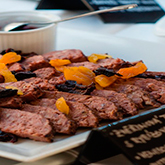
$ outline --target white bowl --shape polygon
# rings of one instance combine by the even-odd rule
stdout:
[[[31,52],[35,52],[39,54],[42,54],[50,51],[54,51],[55,50],[56,42],[56,34],[57,24],[52,24],[34,29],[28,30],[14,31],[8,32],[0,31],[0,51],[10,48],[12,48],[16,50],[21,50],[26,53]],[[45,22],[58,20],[61,18],[60,17],[56,15],[52,15],[44,13],[37,11],[16,11],[12,12],[0,12],[0,27],[2,27],[7,24],[9,23],[23,21],[41,21],[41,22],[45,21]]]

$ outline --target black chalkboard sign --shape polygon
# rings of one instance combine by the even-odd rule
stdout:
[[[102,128],[93,130],[89,136],[80,153],[75,163],[76,165],[81,164],[86,164],[100,160],[114,155],[119,153],[123,153],[133,164],[142,165],[161,165],[165,164],[165,106],[160,108],[156,109],[122,120],[108,125]]]
[[[83,3],[91,10],[99,10],[113,7],[121,5],[136,4],[139,6],[137,7],[132,9],[114,12],[105,13],[101,14],[100,15],[102,19],[105,23],[154,23],[165,14],[165,13],[162,9],[156,2],[155,0],[82,0]]]

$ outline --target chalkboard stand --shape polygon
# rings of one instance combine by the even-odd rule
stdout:
[[[112,143],[110,141],[106,136],[107,136],[107,129],[103,129],[99,130],[100,129],[95,129],[93,130],[92,130],[86,142],[82,147],[78,156],[76,160],[73,164],[74,165],[86,165],[90,163],[99,161],[121,153],[117,147]]]
[[[125,155],[133,164],[140,165],[146,165],[165,164],[165,141],[164,143],[165,135],[165,106],[155,109],[146,111],[146,112],[130,117],[124,119],[110,124],[101,128],[96,129],[92,130],[88,137],[86,142],[82,147],[76,160],[73,164],[76,165],[84,165],[102,160],[107,158],[121,153]]]

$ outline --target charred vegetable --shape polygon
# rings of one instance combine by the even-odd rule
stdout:
[[[16,89],[0,89],[0,98],[13,96],[16,95],[18,90]]]
[[[93,83],[90,85],[89,86],[77,84],[77,83],[78,82],[69,80],[67,81],[63,84],[56,85],[56,88],[60,91],[72,93],[79,94],[85,94],[83,95],[87,94],[90,94],[95,88],[95,84]]]
[[[14,49],[10,48],[9,49],[3,50],[0,54],[3,55],[9,52],[16,52]]]
[[[150,78],[160,80],[165,80],[165,75],[161,74],[162,73],[158,74],[160,73],[156,74],[145,72],[143,73],[138,75],[135,77],[146,78]]]
[[[20,55],[21,55],[22,51],[20,50],[15,50],[11,48],[4,50],[0,53],[2,55],[3,55],[10,52],[14,52]]]
[[[113,69],[103,68],[105,67],[101,67],[93,71],[96,75],[101,75],[101,74],[106,76],[109,77],[114,75],[121,76],[123,76],[118,73],[116,73]]]
[[[14,143],[18,141],[18,137],[15,135],[8,133],[7,133],[0,131],[0,141],[5,142],[9,142],[7,141]]]
[[[12,75],[13,73],[15,77],[18,81],[25,79],[33,77],[36,77],[36,74],[32,72],[29,71],[25,72],[16,72],[12,71]]]

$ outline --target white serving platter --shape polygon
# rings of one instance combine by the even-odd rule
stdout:
[[[157,44],[150,42],[136,40],[130,39],[120,38],[113,36],[108,36],[98,35],[86,32],[79,33],[79,31],[65,29],[61,28],[62,29],[58,29],[57,50],[70,49],[79,49],[83,51],[85,55],[89,55],[92,53],[107,53],[111,55],[115,58],[121,58],[125,60],[134,61],[143,60],[146,65],[147,65],[149,70],[156,71],[165,71],[165,46],[162,44]],[[86,129],[80,129],[76,135],[70,136],[58,136],[55,138],[55,142],[51,143],[38,142],[30,140],[24,139],[20,139],[16,144],[0,142],[0,156],[3,157],[16,160],[18,161],[29,162],[35,161],[49,156],[54,155],[73,148],[78,146],[84,143],[88,136],[90,131]]]

